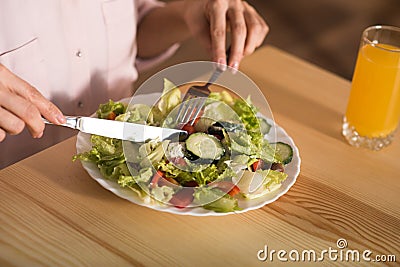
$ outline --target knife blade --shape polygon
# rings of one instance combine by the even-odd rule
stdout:
[[[150,139],[157,139],[161,140],[179,138],[188,135],[186,131],[139,124],[134,123],[88,117],[80,117],[66,116],[66,123],[59,125],[62,126],[78,130],[85,133],[94,134],[107,137],[136,142],[144,142]],[[54,124],[43,118],[43,121],[47,124]]]

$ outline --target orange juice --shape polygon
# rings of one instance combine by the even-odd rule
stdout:
[[[400,47],[382,44],[366,44],[360,48],[355,69],[349,101],[346,113],[346,119],[349,124],[354,127],[360,136],[371,137],[371,138],[387,136],[395,130],[399,122],[400,116]]]

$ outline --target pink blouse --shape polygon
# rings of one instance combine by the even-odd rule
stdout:
[[[176,45],[160,56],[149,60],[137,59],[136,28],[139,20],[151,9],[162,4],[153,0],[2,0],[0,7],[0,62],[21,78],[27,81],[53,102],[67,115],[89,115],[97,109],[98,105],[112,99],[116,100],[132,95],[132,85],[138,76],[138,70],[166,57],[174,52]],[[21,135],[7,137],[0,145],[0,168],[22,159],[70,136],[77,132],[60,127],[46,126],[45,135],[40,139],[32,139],[26,129]]]

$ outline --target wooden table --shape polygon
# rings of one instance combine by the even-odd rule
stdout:
[[[0,266],[160,266],[252,266],[281,263],[275,253],[273,260],[260,261],[257,255],[264,257],[263,249],[292,251],[314,250],[318,253],[328,248],[337,249],[336,241],[341,238],[346,239],[348,246],[345,250],[372,250],[371,258],[379,254],[397,256],[397,265],[400,260],[400,199],[399,194],[400,162],[400,139],[398,134],[391,146],[379,152],[375,152],[354,148],[346,144],[340,133],[342,116],[346,106],[350,82],[272,47],[265,47],[246,59],[241,67],[258,85],[267,97],[278,123],[287,130],[298,146],[302,160],[301,173],[297,181],[288,193],[275,202],[260,209],[242,214],[219,217],[201,217],[181,216],[158,212],[131,203],[117,197],[100,186],[88,175],[78,162],[72,163],[71,158],[75,151],[75,138],[70,139],[18,163],[0,171]],[[353,265],[357,263],[330,260],[326,254],[323,263],[336,266]],[[291,261],[288,254],[280,256]],[[309,267],[311,262],[302,262]],[[364,261],[363,266],[372,264]]]

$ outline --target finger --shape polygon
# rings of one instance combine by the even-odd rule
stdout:
[[[254,8],[250,6],[245,2],[245,10],[244,15],[247,27],[247,36],[244,51],[244,55],[248,55],[254,52],[254,50],[262,44],[269,30],[267,25],[263,19],[258,15]]]
[[[219,1],[217,0],[210,3],[208,12],[210,15],[210,27],[211,45],[213,61],[226,66],[225,44],[226,38],[226,16],[227,8],[226,1]]]
[[[0,126],[10,134],[17,134],[21,132],[26,125],[28,129],[33,137],[38,138],[42,136],[45,127],[38,109],[34,104],[28,101],[20,96],[8,91],[0,91],[0,99],[2,99],[1,105],[2,107],[0,116],[2,125]]]
[[[2,129],[0,127],[0,142],[4,141],[4,140],[6,136],[6,132]]]
[[[10,88],[19,95],[27,100],[37,107],[37,108],[42,115],[51,122],[56,124],[60,124],[65,123],[65,118],[61,111],[51,102],[44,97],[40,92],[28,83],[11,73],[12,75],[11,83]]]
[[[21,87],[21,91],[23,92],[23,96],[26,96],[28,100],[34,104],[38,109],[41,114],[52,123],[61,124],[65,123],[66,121],[64,116],[60,110],[53,103],[48,100],[37,90],[33,87],[26,83],[25,84],[25,85]]]
[[[0,124],[0,128],[4,133],[4,131],[12,135],[14,135],[18,134],[22,132],[25,126],[25,125],[24,121],[19,118],[8,111],[0,107],[0,118],[1,116]]]
[[[246,38],[246,34],[247,32],[245,20],[242,8],[236,8],[228,11],[228,16],[230,24],[232,40],[231,38],[231,50],[230,59],[228,63],[229,66],[235,69],[238,69],[241,60],[243,56],[244,49]]]
[[[248,55],[254,52],[254,50],[262,44],[268,32],[268,27],[264,20],[254,11],[245,11],[244,16],[246,21],[247,29],[247,35],[246,42],[244,50],[244,55]]]

